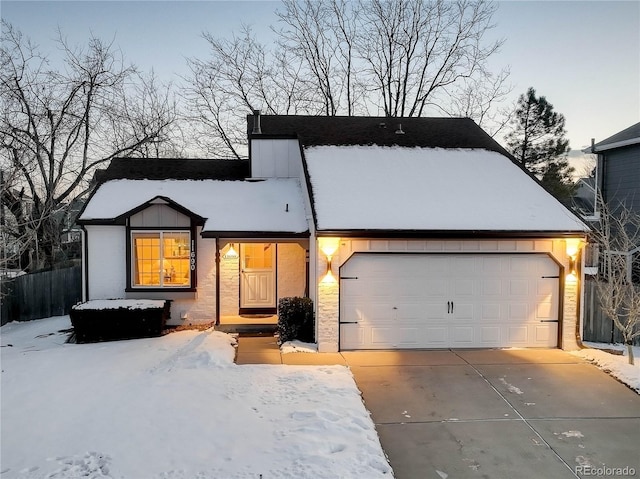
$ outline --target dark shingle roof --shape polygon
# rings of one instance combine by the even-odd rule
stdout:
[[[180,180],[187,179],[202,180],[206,179],[227,180],[240,180],[246,178],[250,175],[249,160],[203,159],[158,159],[136,158],[117,158],[112,160],[107,169],[96,173],[96,182],[101,183],[114,179],[144,179],[155,180],[176,179]]]
[[[480,148],[509,155],[505,150],[472,120],[468,118],[428,118],[347,117],[262,115],[260,119],[262,135],[298,136],[304,146],[329,145],[365,145],[455,148]],[[254,115],[248,115],[247,120],[248,132],[252,133],[254,124]],[[400,128],[403,133],[397,133]]]
[[[619,132],[604,140],[599,142],[594,145],[594,150],[598,151],[619,143],[625,143],[629,142],[629,144],[634,143],[633,140],[639,140],[636,142],[640,142],[640,122],[639,122]]]

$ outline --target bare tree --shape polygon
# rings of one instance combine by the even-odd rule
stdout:
[[[496,8],[494,4],[484,1],[458,0],[454,1],[436,0],[427,2],[420,0],[374,0],[369,3],[362,2],[362,33],[359,37],[358,47],[359,53],[366,63],[371,85],[380,96],[385,116],[423,116],[430,106],[447,111],[447,106],[440,95],[452,89],[464,79],[481,78],[485,72],[485,64],[488,58],[500,48],[501,40],[485,44],[484,35],[493,27],[491,20]]]
[[[72,47],[59,31],[57,43],[64,56],[64,66],[56,68],[50,67],[48,58],[8,23],[3,22],[2,44],[0,48],[0,96],[2,107],[0,122],[0,169],[12,172],[14,187],[3,190],[2,201],[18,228],[17,236],[32,238],[29,248],[38,252],[38,264],[22,265],[31,268],[51,266],[59,244],[64,210],[71,200],[86,191],[87,184],[95,169],[117,156],[132,156],[148,154],[151,148],[159,151],[175,118],[174,106],[167,91],[159,89],[152,78],[142,78],[132,66],[127,66],[113,45],[91,37],[85,47]],[[26,201],[30,208],[20,206]]]
[[[500,129],[500,121],[495,116],[496,106],[510,90],[507,84],[508,69],[495,75],[489,72],[486,61],[500,48],[501,41],[486,41],[486,33],[494,26],[490,23],[497,6],[484,0],[358,0],[284,0],[282,10],[276,11],[281,27],[275,30],[276,40],[272,48],[260,43],[248,27],[230,40],[204,35],[210,46],[211,57],[207,60],[190,59],[192,75],[187,80],[186,96],[194,119],[207,128],[198,136],[211,143],[211,131],[222,139],[210,148],[222,156],[243,157],[243,138],[235,136],[244,131],[244,117],[256,108],[270,114],[346,115],[369,114],[400,117],[433,114],[468,115],[482,123],[494,122]]]
[[[605,315],[612,320],[615,326],[621,333],[628,352],[629,363],[634,365],[633,344],[634,339],[640,336],[640,280],[637,276],[640,269],[640,215],[631,211],[625,205],[621,205],[613,210],[605,204],[600,196],[598,201],[599,205],[600,223],[593,236],[601,254],[601,270],[596,281],[599,302]]]

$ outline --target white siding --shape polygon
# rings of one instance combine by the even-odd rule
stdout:
[[[254,178],[301,178],[301,158],[298,140],[292,139],[253,139],[251,142],[251,176]]]
[[[87,258],[88,264],[88,299],[111,299],[124,298],[126,283],[126,234],[124,226],[86,226],[88,250]]]

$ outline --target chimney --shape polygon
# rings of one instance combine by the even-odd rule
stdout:
[[[591,153],[594,153],[595,139],[596,138],[592,138],[591,141]]]
[[[254,122],[252,134],[260,134],[262,133],[260,123],[260,110],[256,109],[254,111],[253,109]]]

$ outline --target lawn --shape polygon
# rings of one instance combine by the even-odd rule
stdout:
[[[372,421],[348,368],[340,366],[302,366],[234,365],[233,337],[214,331],[182,331],[155,338],[88,344],[67,344],[69,318],[65,316],[24,323],[11,323],[1,327],[1,478],[70,478],[75,477],[144,479],[213,478],[393,478]]]

